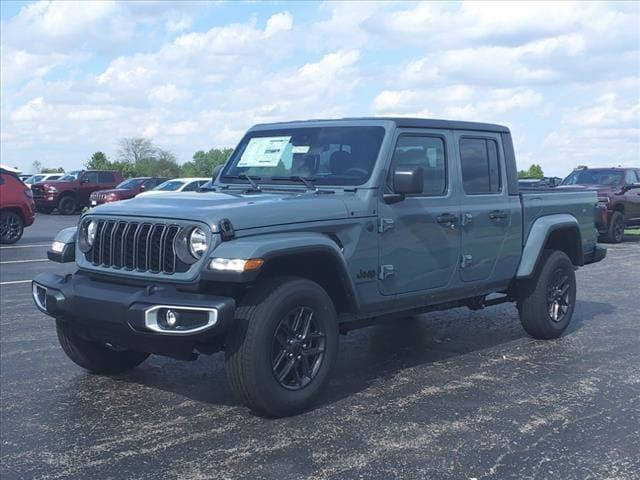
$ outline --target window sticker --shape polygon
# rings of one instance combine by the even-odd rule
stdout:
[[[237,165],[239,167],[277,167],[285,151],[290,144],[289,143],[291,136],[283,136],[281,137],[255,137],[250,139],[244,151],[240,160]]]
[[[292,153],[295,154],[306,154],[310,150],[310,146],[299,145],[297,146],[293,146],[292,149]]]

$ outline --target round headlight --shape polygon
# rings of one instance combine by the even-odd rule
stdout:
[[[97,230],[98,222],[94,220],[90,220],[83,223],[79,229],[78,236],[78,241],[79,247],[82,252],[87,253],[91,249],[95,239]]]
[[[207,236],[205,232],[201,228],[197,227],[190,232],[188,241],[190,253],[196,258],[200,258],[206,251],[208,247]]]

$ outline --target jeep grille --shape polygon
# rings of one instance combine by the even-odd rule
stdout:
[[[155,223],[115,220],[99,220],[93,245],[90,251],[85,254],[85,258],[95,266],[119,269],[134,270],[142,272],[163,273],[170,274],[178,272],[186,272],[190,266],[178,260],[174,247],[174,240],[177,235],[184,227],[173,224]]]

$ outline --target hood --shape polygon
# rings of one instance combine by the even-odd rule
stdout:
[[[316,194],[312,192],[280,193],[253,193],[249,194],[213,192],[201,193],[168,193],[164,195],[138,196],[126,201],[108,204],[95,208],[92,213],[96,214],[180,219],[200,221],[215,227],[222,218],[229,218],[236,230],[302,222],[342,219],[348,217],[348,210],[342,198],[333,194]]]
[[[72,187],[76,185],[75,181],[48,180],[47,180],[32,184],[32,188],[37,187],[45,188],[48,186],[52,186],[58,188]]]
[[[118,196],[119,197],[131,196],[135,195],[136,191],[136,189],[108,189],[104,190],[99,190],[92,193],[92,195],[107,195],[114,194]]]

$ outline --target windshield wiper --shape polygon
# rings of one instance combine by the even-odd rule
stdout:
[[[225,175],[221,178],[225,179],[224,178],[244,180],[250,183],[253,190],[260,191],[261,191],[261,187],[260,186],[256,181],[261,179],[261,177],[253,176],[249,176],[245,174],[240,174],[236,176],[230,175]]]
[[[291,176],[282,176],[272,177],[272,180],[282,180],[297,181],[302,183],[310,190],[318,191],[318,187],[313,183],[314,177],[307,178],[300,176],[295,175]]]

